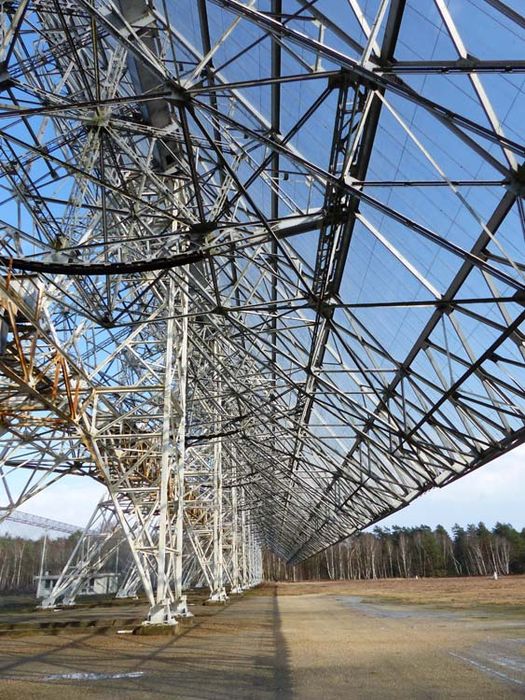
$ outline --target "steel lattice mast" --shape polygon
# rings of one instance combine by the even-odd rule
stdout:
[[[92,476],[109,487],[109,507],[131,547],[135,566],[124,589],[134,591],[140,581],[151,602],[151,622],[168,622],[186,611],[182,587],[205,582],[216,599],[257,579],[261,545],[295,562],[401,508],[429,488],[446,484],[523,442],[525,411],[523,330],[524,147],[520,115],[525,19],[506,2],[462,0],[457,11],[442,0],[427,0],[424,12],[415,0],[338,1],[138,0],[23,0],[2,5],[0,99],[2,318],[0,332],[1,464],[6,513],[66,475]]]

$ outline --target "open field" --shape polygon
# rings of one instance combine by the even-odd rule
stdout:
[[[4,700],[46,698],[145,698],[317,698],[506,698],[525,697],[525,577],[513,577],[495,582],[485,579],[310,583],[269,585],[254,590],[224,609],[210,609],[196,602],[197,624],[175,637],[147,637],[115,633],[126,620],[143,613],[143,603],[125,606],[84,608],[54,614],[75,622],[53,635],[38,630],[35,621],[53,613],[2,612],[1,625],[33,624],[31,634],[4,629],[0,651],[0,697]],[[102,635],[97,627],[84,627],[79,624],[109,618],[119,621]]]
[[[496,606],[502,609],[511,607],[525,614],[525,576],[501,577],[496,581],[489,577],[438,578],[406,579],[386,579],[350,581],[333,581],[289,583],[278,583],[279,595],[299,595],[319,593],[335,594],[341,592],[351,595],[363,596],[370,599],[423,605],[442,606],[454,608],[471,608],[481,606]]]
[[[368,698],[492,698],[525,697],[525,577],[510,577],[496,582],[490,579],[458,579],[398,580],[280,584],[278,588],[284,638],[289,641],[289,663],[292,673],[294,695],[299,698],[331,697]]]

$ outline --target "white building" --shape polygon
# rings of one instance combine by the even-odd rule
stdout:
[[[77,595],[103,595],[116,593],[118,586],[118,574],[109,572],[98,572],[88,578]],[[46,572],[43,576],[34,576],[37,583],[36,597],[39,599],[46,597],[50,592],[59,578],[59,574],[50,574]]]

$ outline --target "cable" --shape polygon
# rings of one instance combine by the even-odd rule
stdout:
[[[27,272],[39,272],[45,274],[61,274],[69,276],[107,276],[170,269],[187,265],[201,261],[209,257],[207,253],[197,251],[190,253],[179,254],[168,258],[165,257],[149,260],[129,262],[97,263],[57,262],[44,262],[4,256],[0,256],[0,263],[6,267]]]

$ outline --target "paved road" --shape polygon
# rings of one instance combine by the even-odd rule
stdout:
[[[391,607],[366,606],[350,596],[320,594],[275,596],[270,591],[265,595],[255,592],[212,617],[204,617],[202,623],[179,638],[120,635],[103,636],[84,633],[3,638],[0,648],[0,697],[4,700],[73,698],[122,699],[165,698],[212,699],[311,699],[441,698],[489,699],[525,697],[524,627],[510,621],[413,611],[403,615]]]

